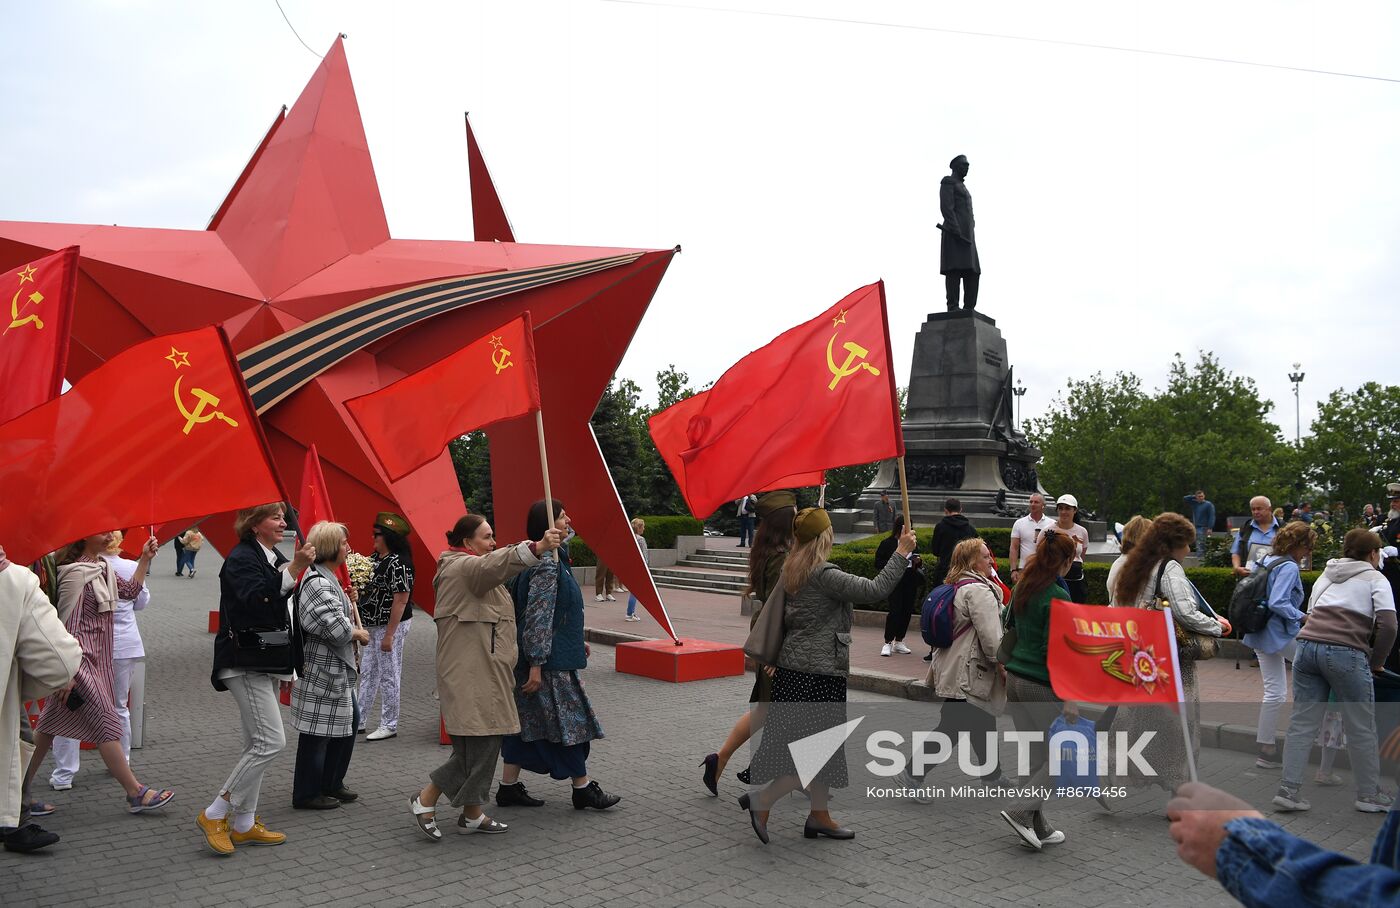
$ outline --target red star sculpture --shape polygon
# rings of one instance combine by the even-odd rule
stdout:
[[[532,313],[553,488],[594,550],[616,572],[667,632],[675,635],[640,554],[588,421],[635,332],[676,250],[636,250],[478,242],[405,240],[390,238],[342,43],[337,40],[290,111],[279,116],[205,231],[0,221],[0,270],[69,245],[81,245],[81,267],[68,372],[74,381],[129,345],[155,336],[223,322],[234,346],[286,485],[295,487],[307,447],[317,444],[337,515],[352,528],[352,545],[366,548],[373,515],[382,510],[399,510],[414,524],[415,559],[424,577],[464,505],[448,454],[394,484],[376,466],[342,403],[420,369],[528,309]],[[490,431],[497,538],[522,539],[526,507],[544,494],[532,416]],[[514,239],[471,136],[474,198],[478,239]],[[215,542],[231,542],[230,520],[215,518],[204,523]],[[414,597],[431,608],[431,584],[419,582]]]

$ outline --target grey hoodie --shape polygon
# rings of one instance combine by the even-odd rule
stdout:
[[[1341,558],[1330,560],[1313,588],[1307,621],[1298,639],[1349,647],[1368,653],[1373,668],[1382,667],[1395,641],[1397,632],[1396,608],[1388,581],[1369,562]],[[1376,636],[1374,649],[1370,644],[1373,627]]]

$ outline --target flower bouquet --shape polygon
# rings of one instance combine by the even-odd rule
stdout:
[[[358,595],[362,595],[373,574],[373,560],[367,556],[352,552],[346,558],[346,567],[351,583]]]

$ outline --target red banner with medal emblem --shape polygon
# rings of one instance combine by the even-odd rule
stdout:
[[[648,427],[661,455],[671,469],[692,513],[702,519],[740,496],[784,483],[803,484],[804,478],[828,469],[903,455],[904,451],[900,414],[892,367],[883,281],[858,289],[817,317],[787,331],[729,368],[698,404],[692,397],[652,417]]]
[[[0,425],[55,397],[61,392],[70,341],[71,320],[76,292],[79,251],[77,246],[72,246],[3,274],[0,280],[0,303],[8,302],[8,306],[0,322],[0,395]]]
[[[1055,599],[1051,604],[1047,662],[1053,690],[1061,699],[1103,704],[1174,704],[1183,700],[1171,611],[1086,605]]]
[[[490,424],[540,410],[541,405],[529,311],[433,364],[378,391],[345,401],[345,406],[391,481],[396,481],[438,457],[450,440]]]
[[[158,337],[129,347],[88,374],[61,397],[33,409],[0,427],[0,543],[15,561],[27,563],[70,542],[109,529],[190,519],[283,499],[261,428],[226,337],[220,327],[209,328]]]

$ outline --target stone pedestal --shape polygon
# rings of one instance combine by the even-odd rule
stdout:
[[[1030,445],[1013,419],[1012,374],[1005,341],[994,320],[974,310],[931,313],[916,336],[903,432],[906,446],[905,464],[910,494],[911,513],[916,525],[930,526],[942,518],[944,499],[957,496],[965,513],[978,527],[1010,526],[1016,517],[996,514],[999,505],[1024,514],[1031,493],[1049,494],[1040,486],[1036,468],[1041,453]],[[897,498],[899,483],[895,461],[887,461],[858,501],[862,512],[855,529],[874,531],[871,509],[883,490]],[[1091,538],[1103,539],[1104,524],[1089,522]]]

